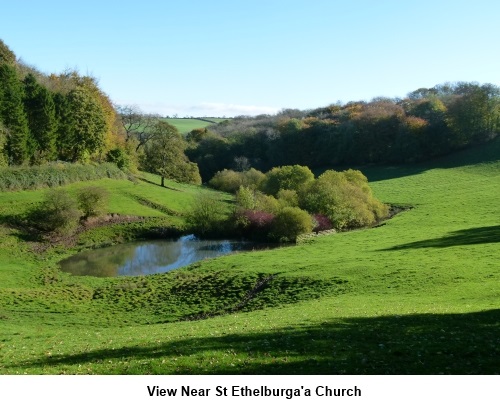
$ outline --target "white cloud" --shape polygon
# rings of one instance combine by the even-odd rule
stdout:
[[[274,114],[278,112],[280,108],[265,106],[244,105],[221,103],[213,103],[205,102],[198,105],[190,107],[191,111],[203,112],[202,116],[203,115],[212,116],[229,116],[248,115],[252,116],[262,114]]]
[[[143,112],[159,114],[163,116],[171,116],[176,115],[180,117],[205,117],[232,117],[242,115],[246,115],[253,116],[261,114],[276,114],[281,108],[265,106],[245,105],[225,103],[209,102],[204,102],[193,105],[182,105],[159,102],[130,102],[119,100],[116,104],[125,105],[137,105]]]

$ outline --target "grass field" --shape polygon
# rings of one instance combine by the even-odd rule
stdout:
[[[38,242],[5,223],[41,197],[42,191],[0,193],[0,215],[4,223],[0,228],[0,374],[412,374],[498,374],[500,353],[500,207],[498,203],[500,180],[500,142],[496,142],[422,165],[364,169],[377,196],[385,202],[414,207],[375,228],[319,237],[298,246],[240,254],[204,261],[170,273],[145,277],[106,279],[69,276],[58,271],[57,262],[77,250],[134,236],[134,224],[87,231],[73,248],[57,246],[42,253],[35,253]],[[171,184],[173,190],[159,188],[153,175],[136,184],[126,180],[106,180],[106,186],[112,193],[110,211],[124,214],[149,216],[182,228],[182,212],[200,188]]]
[[[166,118],[165,121],[174,126],[178,128],[178,129],[181,134],[186,134],[194,129],[204,128],[215,123],[218,123],[225,120],[224,119],[218,118],[209,118],[205,119],[191,118]]]

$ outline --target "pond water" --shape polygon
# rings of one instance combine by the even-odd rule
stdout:
[[[278,247],[278,244],[262,244],[246,241],[224,240],[201,240],[192,235],[187,235],[175,240],[143,241],[112,246],[79,253],[60,262],[61,270],[79,276],[87,275],[101,277],[131,276],[144,275],[167,272],[193,263],[204,259],[217,257],[240,251],[247,251]]]

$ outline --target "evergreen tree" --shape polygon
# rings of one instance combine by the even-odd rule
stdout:
[[[7,131],[0,119],[0,167],[7,166],[8,162],[7,152],[5,148],[7,139]]]
[[[21,81],[18,79],[15,68],[4,63],[0,65],[0,118],[8,131],[6,149],[9,163],[14,164],[20,164],[24,163],[28,156],[28,144],[29,132],[27,120],[23,104],[23,87]]]
[[[32,163],[40,163],[44,161],[49,161],[55,158],[56,146],[56,128],[55,105],[51,93],[44,87],[38,84],[34,75],[30,73],[24,78],[24,104],[27,115],[29,128],[31,136],[29,143],[30,154]]]

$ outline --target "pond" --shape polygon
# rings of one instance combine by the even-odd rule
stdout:
[[[79,253],[60,262],[61,270],[79,276],[87,275],[101,277],[131,276],[146,275],[167,272],[193,263],[204,259],[217,257],[240,251],[246,251],[266,249],[281,246],[277,244],[256,243],[247,241],[225,240],[201,240],[192,235],[187,235],[175,240],[142,241],[107,247]]]

